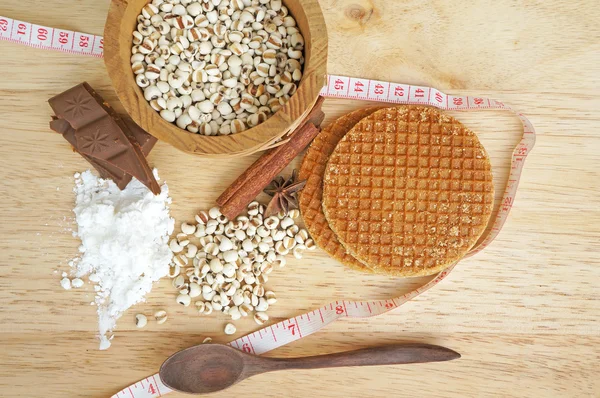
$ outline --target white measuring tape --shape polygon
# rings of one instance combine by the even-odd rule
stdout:
[[[510,172],[499,209],[492,226],[486,233],[484,239],[467,253],[466,258],[474,255],[490,244],[499,233],[512,207],[525,160],[535,143],[535,132],[533,126],[525,116],[499,101],[486,98],[448,95],[434,88],[373,80],[332,75],[328,75],[327,84],[320,92],[321,96],[384,102],[388,103],[428,105],[445,110],[470,111],[477,110],[507,110],[517,114],[523,125],[523,137],[512,153]],[[231,346],[249,353],[259,355],[305,337],[321,329],[330,323],[344,317],[365,318],[383,314],[398,307],[434,286],[444,279],[458,263],[454,263],[426,284],[419,288],[402,296],[387,300],[365,301],[358,302],[341,300],[333,302],[313,311],[282,321],[230,342]],[[103,37],[36,25],[0,16],[0,38],[38,48],[49,49],[99,57],[103,56]],[[111,398],[149,398],[162,396],[173,391],[162,383],[158,373],[141,380],[117,393]]]
[[[0,16],[0,39],[15,42],[36,48],[61,51],[70,53],[103,57],[103,38],[100,36],[85,34],[68,30],[58,29],[34,24],[5,17]]]

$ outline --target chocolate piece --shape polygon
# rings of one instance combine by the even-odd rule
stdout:
[[[107,162],[93,158],[76,150],[77,143],[75,139],[75,131],[67,121],[63,119],[59,119],[53,116],[53,119],[50,123],[50,128],[55,131],[63,135],[64,138],[72,145],[74,150],[90,163],[99,173],[102,178],[107,179],[112,179],[120,189],[124,189],[131,180],[131,176],[127,174],[117,167]]]
[[[148,133],[135,123],[132,119],[128,118],[123,118],[123,120],[131,133],[132,133],[132,137],[129,137],[132,144],[138,144],[141,148],[143,154],[147,157],[150,152],[154,146],[158,142],[157,138],[153,136]]]
[[[77,143],[75,138],[76,130],[65,120],[53,116],[49,127],[54,131],[60,133],[72,145],[74,150],[87,160],[98,172],[101,177],[105,179],[112,179],[120,189],[124,189],[131,180],[132,176],[126,173],[122,170],[108,162],[88,156],[76,150]],[[144,156],[148,156],[157,141],[157,139],[144,131],[141,127],[137,126],[131,119],[123,118],[124,121],[131,131],[133,136],[130,140],[132,144],[140,146]]]
[[[160,193],[160,188],[145,158],[140,145],[131,143],[135,140],[135,133],[131,130],[132,126],[125,123],[118,115],[88,84],[84,82],[50,99],[49,103],[59,119],[63,119],[74,129],[74,133],[67,130],[63,124],[53,123],[71,139],[71,143],[78,152],[94,159],[105,169],[112,173],[112,169],[105,167],[108,163],[125,173],[135,177],[156,194]],[[117,174],[116,179],[122,184],[121,179]]]

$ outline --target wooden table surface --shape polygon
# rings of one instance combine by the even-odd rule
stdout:
[[[321,0],[329,32],[329,72],[431,86],[453,93],[490,96],[512,105],[530,117],[538,132],[537,146],[528,158],[520,189],[508,223],[494,243],[483,252],[461,263],[445,282],[392,313],[368,320],[344,319],[311,336],[268,355],[293,356],[326,353],[395,342],[418,341],[445,345],[462,353],[462,359],[450,363],[318,371],[290,371],[256,377],[214,397],[343,397],[426,396],[431,397],[524,396],[600,397],[600,303],[599,299],[600,179],[600,12],[595,1],[507,1]],[[118,103],[101,59],[40,50],[0,41],[0,254],[0,395],[7,397],[105,397],[156,371],[167,355],[211,337],[217,342],[229,341],[222,331],[226,316],[198,317],[191,308],[177,307],[169,280],[160,281],[144,303],[128,311],[119,322],[113,346],[107,351],[97,351],[96,320],[92,286],[66,292],[59,286],[60,274],[77,251],[78,240],[72,237],[73,173],[89,168],[48,125],[51,112],[46,99],[86,79],[112,104]],[[419,285],[423,280],[394,280],[350,272],[318,250],[274,273],[269,283],[280,299],[269,314],[278,321],[336,299],[379,299],[393,297]],[[173,199],[172,214],[179,223],[211,205],[219,192],[257,157],[216,162],[184,154],[160,142],[148,158],[169,184]],[[29,0],[0,2],[0,15],[56,27],[102,34],[108,1]],[[478,133],[491,154],[498,188],[506,178],[510,151],[520,136],[517,118],[499,111],[456,115]],[[171,316],[167,323],[136,330],[133,324],[134,313],[166,308]],[[325,101],[327,120],[364,104],[339,100]],[[253,320],[238,321],[238,336],[256,329]]]

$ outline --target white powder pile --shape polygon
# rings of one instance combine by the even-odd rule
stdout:
[[[77,278],[89,275],[88,279],[95,284],[96,295],[94,304],[98,305],[100,349],[107,349],[111,344],[107,336],[116,326],[117,319],[130,307],[145,300],[145,295],[152,290],[152,284],[168,274],[172,253],[168,246],[168,241],[174,227],[174,221],[170,216],[168,206],[171,202],[166,184],[162,185],[160,195],[154,195],[142,184],[134,178],[122,192],[112,180],[104,180],[95,176],[89,170],[80,174],[75,174],[76,184],[74,191],[76,195],[76,204],[74,209],[78,230],[74,235],[80,238],[82,243],[79,249],[81,256],[70,263]]]

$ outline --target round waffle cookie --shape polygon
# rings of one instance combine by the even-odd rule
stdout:
[[[305,154],[299,173],[299,179],[308,181],[304,188],[299,194],[299,205],[304,223],[315,243],[332,257],[350,268],[361,271],[372,272],[369,268],[347,253],[328,224],[322,209],[323,177],[328,159],[338,143],[351,128],[362,119],[381,108],[373,107],[356,110],[339,118],[324,128],[314,140]]]
[[[362,263],[376,270],[403,276],[419,276],[437,273],[464,256],[484,231],[492,211],[494,198],[491,165],[487,154],[475,134],[455,119],[433,108],[417,106],[401,106],[380,110],[361,120],[339,141],[326,166],[323,188],[323,211],[331,228],[349,253]]]

